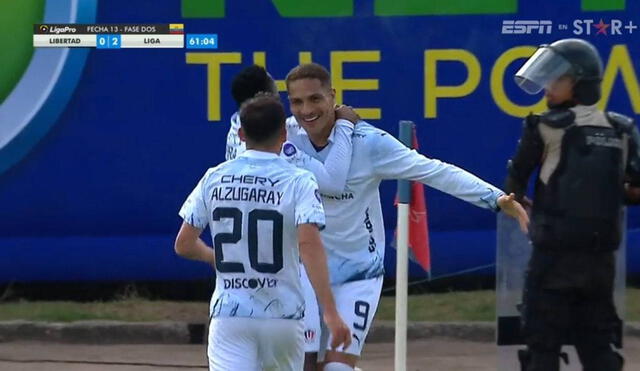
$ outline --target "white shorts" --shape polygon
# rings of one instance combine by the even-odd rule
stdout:
[[[337,309],[340,315],[352,332],[352,344],[346,349],[337,349],[343,352],[359,356],[363,349],[365,341],[378,306],[382,288],[383,276],[375,278],[350,282],[338,285],[332,286],[332,290],[336,303]],[[305,274],[303,281],[303,288],[305,300],[305,352],[318,352],[330,349],[331,336],[321,320],[319,310],[313,289],[310,284],[306,285],[304,281],[309,281]]]
[[[303,340],[303,320],[249,318],[233,317],[218,317],[211,320],[209,331],[207,352],[210,371],[227,371],[231,370],[256,371],[269,370],[298,371],[302,370],[304,363]]]

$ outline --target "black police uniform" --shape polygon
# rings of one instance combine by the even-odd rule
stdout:
[[[523,371],[559,371],[562,344],[574,344],[585,371],[617,371],[622,369],[623,359],[611,346],[621,346],[620,331],[621,322],[614,306],[615,251],[619,246],[623,231],[623,206],[625,202],[625,183],[635,186],[640,185],[640,136],[632,119],[616,113],[599,111],[595,106],[600,97],[600,82],[602,74],[602,63],[595,48],[583,40],[565,39],[543,47],[518,73],[516,80],[526,92],[535,93],[550,79],[544,80],[544,71],[551,73],[566,64],[565,74],[574,78],[573,100],[553,107],[542,115],[530,115],[525,119],[523,133],[514,156],[509,162],[505,190],[521,199],[526,191],[528,180],[534,170],[539,168],[534,195],[530,231],[533,250],[526,275],[522,309],[522,328],[528,350],[519,354]]]
[[[523,308],[523,331],[531,353],[523,354],[523,358],[531,357],[525,370],[558,370],[561,345],[573,343],[586,370],[603,371],[621,369],[622,358],[610,348],[612,343],[620,345],[621,339],[616,338],[620,321],[616,313],[613,299],[615,268],[615,251],[619,245],[622,232],[623,185],[629,174],[636,179],[640,164],[638,132],[630,118],[614,113],[604,114],[592,107],[556,108],[538,116],[530,115],[525,121],[524,131],[515,155],[510,162],[506,190],[520,196],[524,194],[529,177],[536,168],[542,168],[536,183],[531,222],[531,239],[534,248],[526,278]],[[583,113],[577,120],[575,111]],[[554,145],[558,146],[553,152],[548,149]]]

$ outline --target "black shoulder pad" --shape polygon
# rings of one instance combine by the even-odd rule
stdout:
[[[531,113],[525,118],[524,123],[524,127],[528,129],[532,129],[536,127],[538,124],[540,120],[540,116],[532,113]]]
[[[575,113],[568,109],[552,109],[545,112],[541,115],[541,121],[546,124],[554,128],[564,128],[574,123],[575,119]]]
[[[635,126],[634,120],[631,117],[614,112],[605,112],[607,118],[614,128],[618,129],[625,133],[631,133],[631,132]]]

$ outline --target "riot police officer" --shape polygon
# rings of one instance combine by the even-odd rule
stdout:
[[[581,39],[564,39],[540,47],[516,74],[516,83],[528,93],[535,94],[544,89],[549,110],[537,115],[531,114],[524,121],[523,133],[513,157],[509,162],[505,191],[515,193],[520,200],[524,200],[529,177],[535,169],[539,169],[534,192],[530,233],[533,250],[526,275],[522,310],[522,329],[528,349],[518,354],[524,371],[559,371],[562,344],[574,344],[585,371],[615,371],[623,369],[623,357],[611,347],[622,343],[619,338],[621,322],[617,315],[613,299],[615,268],[615,251],[621,242],[624,202],[639,202],[633,195],[640,183],[640,136],[632,119],[619,113],[601,111],[594,106],[600,98],[600,85],[602,77],[602,61],[593,45]]]

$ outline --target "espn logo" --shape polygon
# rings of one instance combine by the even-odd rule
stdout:
[[[536,30],[538,34],[551,34],[552,28],[552,20],[503,20],[502,27],[502,34],[533,34]]]

